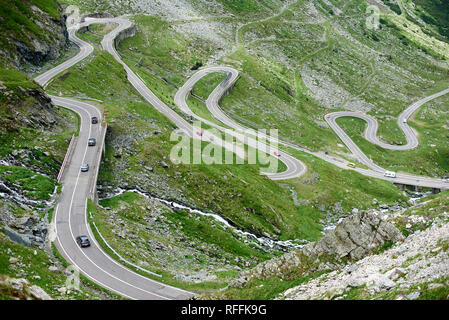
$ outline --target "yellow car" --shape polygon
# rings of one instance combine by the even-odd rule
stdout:
[[[348,163],[347,166],[352,168],[356,168],[355,164],[353,163]]]

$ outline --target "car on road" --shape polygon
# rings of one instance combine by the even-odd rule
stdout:
[[[444,177],[442,178],[443,182],[449,183],[449,175],[448,177]]]
[[[76,241],[81,248],[86,247],[90,247],[90,242],[87,236],[84,235],[76,237]]]
[[[98,122],[98,118],[96,117],[92,117],[91,120],[92,124],[97,124]]]
[[[391,171],[386,171],[384,174],[385,177],[394,178],[396,178],[396,173]]]
[[[96,139],[94,138],[89,138],[88,141],[88,146],[95,146],[96,144]]]
[[[348,163],[347,166],[352,168],[356,168],[356,165],[353,163]]]
[[[89,165],[86,163],[84,163],[81,167],[81,172],[87,172],[89,169]]]
[[[203,134],[203,133],[199,131],[195,133],[197,133],[197,135],[202,136]]]
[[[407,119],[405,119],[404,118],[403,123],[407,123]]]
[[[281,155],[280,153],[275,151],[276,152],[273,152],[274,155],[278,157],[282,156]]]

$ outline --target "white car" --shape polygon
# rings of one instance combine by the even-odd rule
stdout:
[[[391,171],[386,171],[384,174],[385,177],[394,178],[396,178],[396,173]]]

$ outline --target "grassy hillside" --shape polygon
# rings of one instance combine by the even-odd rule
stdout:
[[[415,12],[424,22],[436,27],[436,28],[441,35],[446,38],[446,41],[449,41],[449,6],[446,1],[442,0],[433,0],[429,1],[421,0],[414,0],[410,1],[415,5]]]
[[[15,69],[1,69],[0,80],[2,86],[0,98],[0,112],[2,120],[2,125],[0,131],[0,158],[9,160],[16,159],[19,163],[28,161],[30,166],[34,166],[43,173],[55,177],[59,170],[59,166],[63,159],[68,141],[77,128],[77,117],[69,111],[51,105],[49,100],[37,84],[24,74]],[[34,153],[32,158],[24,157],[20,158],[18,154],[22,150],[29,150]]]
[[[119,51],[124,60],[162,101],[171,106],[176,91],[194,71],[194,66],[220,64],[230,65],[239,70],[241,76],[231,93],[223,99],[222,106],[235,120],[254,127],[277,128],[283,138],[312,150],[328,152],[347,159],[354,159],[324,121],[324,114],[338,110],[355,110],[369,113],[379,119],[381,138],[392,143],[404,143],[404,138],[395,124],[395,118],[411,103],[449,85],[448,46],[420,29],[418,25],[393,12],[382,14],[379,31],[370,30],[365,25],[367,3],[361,0],[343,1],[247,1],[213,1],[202,6],[196,1],[181,1],[176,12],[169,11],[171,3],[149,2],[154,14],[133,16],[139,30],[136,36],[122,41]],[[320,238],[322,225],[350,212],[354,208],[365,209],[382,204],[405,204],[406,197],[391,184],[340,169],[300,152],[288,150],[307,164],[309,171],[305,177],[283,182],[273,182],[258,174],[259,166],[172,165],[165,169],[161,162],[168,162],[171,146],[170,135],[174,127],[167,119],[145,103],[126,80],[123,69],[98,46],[103,27],[95,26],[95,31],[82,34],[84,39],[97,44],[96,54],[84,63],[70,69],[48,87],[52,92],[87,99],[108,110],[109,126],[106,155],[100,172],[99,183],[103,191],[139,186],[147,192],[166,199],[173,199],[225,217],[239,227],[259,235],[268,235],[274,238],[315,240]],[[164,274],[165,281],[197,290],[221,288],[239,268],[244,268],[251,255],[258,262],[278,253],[260,251],[208,219],[181,212],[171,212],[166,208],[158,215],[157,228],[150,221],[149,213],[159,212],[144,198],[129,193],[100,202],[106,208],[91,208],[101,232],[120,254],[159,273],[164,265],[181,266]],[[364,125],[355,120],[342,119],[341,123],[361,147],[375,162],[393,170],[438,176],[448,171],[446,133],[447,96],[425,106],[415,117],[413,124],[421,135],[421,146],[415,150],[394,155],[368,144],[360,136]],[[224,275],[208,271],[216,276],[213,282],[204,279],[199,285],[171,277],[177,272],[200,268],[212,262],[224,268]],[[106,10],[113,13],[144,12],[129,2],[113,5],[103,2],[96,9],[93,2],[64,1],[68,4],[78,3],[88,10]],[[212,75],[193,88],[203,100],[220,80],[220,76]],[[191,98],[188,103],[205,118],[213,119],[201,101]],[[130,242],[123,245],[118,224],[131,231]],[[178,253],[176,259],[163,254],[167,247]],[[184,239],[189,245],[178,244],[171,239]],[[167,8],[163,15],[154,15],[160,8]],[[150,249],[156,252],[153,256],[143,253]],[[274,294],[258,289],[258,294]],[[193,249],[203,247],[200,254]]]
[[[64,21],[61,15],[61,8],[56,0],[14,0],[12,1],[0,0],[0,31],[3,36],[0,39],[1,48],[0,65],[5,66],[10,63],[21,69],[27,67],[22,64],[29,63],[37,65],[43,61],[47,61],[58,57],[62,49],[66,48],[67,44],[67,35],[65,31]]]
[[[26,279],[32,285],[36,285],[43,289],[52,299],[61,300],[69,300],[80,299],[85,300],[114,299],[118,297],[109,294],[85,278],[81,278],[80,283],[80,290],[66,290],[66,283],[67,277],[64,273],[65,266],[58,261],[58,257],[41,250],[25,247],[10,241],[4,233],[0,231],[0,282],[7,277],[15,279]],[[0,300],[8,300],[23,299],[27,298],[23,293],[9,286],[0,285]],[[56,267],[56,271],[51,271],[50,266]]]
[[[235,12],[233,17],[205,17],[191,21],[179,20],[172,22],[153,16],[135,16],[140,31],[135,38],[125,40],[121,50],[128,61],[139,66],[142,71],[180,87],[196,63],[230,65],[239,70],[241,76],[231,94],[223,99],[222,108],[237,121],[255,128],[278,128],[282,138],[307,148],[329,152],[351,160],[346,148],[341,148],[339,139],[328,127],[324,120],[325,113],[340,110],[358,110],[375,116],[380,122],[379,133],[382,139],[390,143],[405,143],[405,138],[396,124],[396,117],[409,105],[425,96],[449,86],[449,79],[447,59],[449,55],[448,45],[440,42],[432,42],[433,38],[417,25],[394,13],[386,13],[381,16],[379,30],[370,30],[365,26],[367,3],[360,0],[323,2],[292,1],[285,9],[266,11],[262,17],[250,18],[244,14],[246,6],[241,6],[242,12]],[[374,146],[367,146],[366,152],[370,154],[375,162],[390,168],[426,175],[442,175],[449,169],[443,157],[434,157],[434,151],[424,139],[417,151],[401,152],[399,157],[381,156]],[[423,119],[415,124],[441,143],[445,138],[445,132],[432,127],[432,123]],[[444,114],[444,110],[424,105],[422,112]],[[205,118],[212,118],[192,101],[191,106]],[[418,164],[405,160],[416,155],[423,160]],[[448,151],[443,142],[438,151],[444,156]],[[264,6],[254,1],[262,11],[271,7],[267,1]],[[204,92],[200,83],[195,89],[204,97]],[[207,8],[196,13],[206,15],[210,13]],[[442,97],[439,102],[444,106],[448,97]]]
[[[259,235],[266,235],[281,239],[318,239],[321,235],[322,222],[351,211],[353,207],[364,208],[372,206],[373,197],[386,204],[403,203],[405,197],[391,184],[338,169],[303,154],[298,155],[309,167],[308,175],[301,179],[279,183],[274,182],[259,174],[259,167],[255,165],[173,165],[168,157],[174,143],[169,140],[174,127],[166,118],[144,102],[127,81],[123,70],[109,54],[97,49],[94,56],[81,65],[73,67],[52,82],[47,89],[51,92],[86,99],[102,108],[107,108],[109,128],[106,143],[106,155],[100,171],[99,182],[102,191],[113,191],[115,187],[130,188],[138,186],[149,193],[221,215],[240,228]],[[150,224],[148,215],[158,212],[151,203],[141,197],[128,194],[99,202],[110,210],[92,207],[93,218],[104,237],[119,253],[134,262],[164,275],[164,281],[196,290],[207,290],[224,286],[235,273],[236,267],[241,268],[256,261],[262,261],[279,252],[262,250],[235,236],[230,230],[224,230],[210,219],[183,212],[172,213],[166,208],[155,225]],[[188,69],[192,66],[192,55],[187,55],[177,64],[166,51],[176,50],[183,40],[180,34],[173,34],[173,43],[168,46],[152,40],[161,38],[161,32],[167,32],[158,19],[150,17],[137,17],[141,22],[138,36],[123,41],[120,47],[121,53],[125,60],[157,95],[171,106],[176,89],[156,74],[164,68],[157,68],[158,64],[165,64],[171,68]],[[171,278],[175,274],[195,270],[211,263],[221,266],[208,271],[217,277],[213,282],[206,280],[196,285]],[[120,242],[120,229],[129,231],[131,243]],[[98,42],[97,36],[91,32],[79,35],[89,41]],[[164,77],[174,83],[184,83],[181,76],[171,77],[164,71]],[[164,251],[159,248],[170,247],[181,254],[164,256]],[[155,243],[162,243],[156,247],[157,256],[144,253]],[[207,96],[213,87],[209,86],[197,92],[202,96]],[[147,67],[151,57],[159,57],[158,63]],[[149,35],[152,47],[144,47],[141,42],[146,41]],[[139,55],[139,50],[147,50],[148,55]],[[162,160],[169,164],[168,169],[161,166]],[[147,33],[146,28],[161,31]],[[172,240],[182,238],[187,244]],[[217,268],[228,272],[216,273]],[[345,189],[338,187],[345,181]],[[200,255],[195,248],[203,248]],[[116,223],[124,223],[119,229]],[[102,32],[96,25],[96,32]]]
[[[90,290],[70,293],[66,295],[58,290],[65,285],[66,277],[59,270],[56,274],[47,269],[58,262],[51,252],[47,252],[44,245],[46,239],[48,218],[51,214],[59,188],[56,179],[71,137],[78,130],[78,118],[74,113],[53,105],[43,89],[20,69],[38,73],[40,63],[60,56],[60,52],[66,47],[66,36],[65,27],[61,17],[61,8],[55,0],[2,1],[0,3],[0,163],[0,182],[1,186],[0,205],[0,299],[28,298],[27,288],[17,290],[7,285],[8,279],[23,279],[28,282],[28,286],[38,285],[52,297],[58,299],[90,299],[100,296]],[[6,227],[10,230],[7,234],[20,243],[14,243],[6,235]],[[9,258],[18,259],[11,263]],[[33,247],[25,247],[20,244],[26,244]]]

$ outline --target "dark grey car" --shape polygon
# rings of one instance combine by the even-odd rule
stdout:
[[[88,142],[88,146],[95,146],[96,144],[96,139],[94,138],[89,138]]]
[[[88,247],[90,246],[90,242],[87,236],[81,235],[83,236],[80,236],[76,237],[76,241],[80,247]]]

